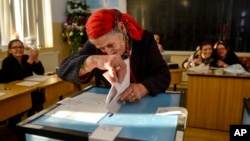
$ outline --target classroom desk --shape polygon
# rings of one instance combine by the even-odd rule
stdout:
[[[210,129],[229,131],[230,124],[241,124],[242,109],[243,105],[242,99],[245,97],[250,97],[250,76],[236,75],[222,74],[224,75],[216,75],[213,73],[204,74],[198,73],[188,72],[188,78],[187,101],[187,109],[189,113],[189,117],[187,121],[187,126],[194,127]]]
[[[35,87],[30,87],[18,86],[12,83],[8,83],[4,84],[0,84],[0,121],[6,120],[7,119],[13,116],[28,110],[32,107],[31,98],[31,91],[35,90],[37,88]]]
[[[51,102],[56,102],[66,97],[70,96],[76,92],[77,90],[77,89],[76,85],[70,82],[65,81],[58,77],[58,75],[54,74],[56,75],[51,75],[49,79],[41,82],[37,86],[38,89],[43,89],[45,93],[45,99],[46,103],[44,104],[48,103],[48,105],[51,105]]]
[[[168,69],[170,70],[171,78],[171,83],[170,84],[174,85],[174,90],[175,92],[177,88],[177,84],[180,84],[182,81],[182,74],[185,70],[186,72],[186,70],[182,68],[177,68],[179,69]]]
[[[172,115],[164,116],[154,115],[158,107],[175,106],[179,106],[180,98],[180,94],[176,93],[161,93],[154,97],[150,96],[146,96],[140,101],[136,103],[130,104],[124,104],[119,111],[112,116],[108,113],[100,120],[96,123],[92,123],[82,122],[74,120],[53,117],[53,116],[46,115],[44,114],[59,105],[54,105],[27,119],[18,124],[19,139],[29,141],[38,139],[45,140],[49,138],[53,140],[66,140],[70,141],[83,140],[87,140],[89,136],[98,126],[103,124],[108,125],[119,126],[123,128],[115,140],[164,140],[173,141],[177,138],[182,140],[184,127],[183,116],[181,119],[180,115]],[[98,94],[107,94],[109,89],[93,87],[88,90],[88,92],[92,92]],[[84,92],[79,93],[84,95]]]
[[[0,84],[0,92],[5,92],[6,94],[2,96],[0,96],[0,121],[7,119],[22,112],[26,111],[31,108],[32,104],[31,99],[31,91],[34,91],[39,89],[43,89],[45,93],[45,100],[44,107],[48,107],[48,106],[52,105],[58,101],[63,98],[71,95],[75,93],[77,90],[74,84],[66,81],[61,80],[57,75],[53,75],[48,79],[43,81],[38,84],[30,86],[25,86],[17,85],[18,83],[23,82],[25,81],[23,80],[19,80],[8,83]],[[4,90],[4,88],[10,88],[10,90]]]

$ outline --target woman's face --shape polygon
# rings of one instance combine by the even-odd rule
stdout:
[[[227,53],[227,50],[225,46],[221,44],[218,45],[216,51],[217,49],[217,53],[221,58],[225,58]]]
[[[120,33],[112,33],[104,35],[96,39],[90,41],[94,44],[94,45],[104,53],[106,53],[108,55],[116,54],[121,55],[125,54],[126,46],[124,38],[124,34],[123,36],[122,32],[118,32]]]
[[[202,57],[206,59],[207,58],[211,57],[213,49],[212,51],[212,45],[208,44],[206,45],[204,45],[201,50],[201,53]]]
[[[13,42],[11,46],[8,50],[9,54],[11,54],[15,57],[21,57],[24,53],[24,47],[22,43],[18,41],[14,41],[16,42]]]

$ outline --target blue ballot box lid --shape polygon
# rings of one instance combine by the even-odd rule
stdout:
[[[43,132],[50,132],[50,129],[53,129],[53,132],[60,135],[60,133],[64,134],[68,131],[82,132],[87,133],[87,136],[92,133],[95,129],[101,125],[109,125],[113,126],[122,127],[122,129],[119,133],[117,137],[122,139],[135,140],[155,140],[157,137],[157,140],[162,139],[169,139],[170,141],[174,141],[175,139],[178,126],[178,121],[179,115],[156,115],[157,108],[160,107],[175,106],[179,106],[180,100],[180,94],[175,92],[171,93],[160,93],[156,96],[146,96],[140,101],[136,103],[129,104],[125,103],[118,112],[114,114],[108,113],[100,120],[96,123],[88,123],[86,122],[67,119],[50,116],[43,114],[30,121],[25,124],[18,125],[23,128],[24,132],[26,126],[27,128],[27,124],[32,125],[37,125],[42,126],[42,130],[46,130]],[[105,88],[101,88],[93,87],[87,91],[96,94],[107,94],[109,90]],[[31,129],[29,125],[28,133],[26,136],[26,138],[32,139],[37,132],[36,131],[32,132],[32,127]],[[37,133],[37,135],[46,137],[46,135]],[[58,137],[59,139],[63,138]]]

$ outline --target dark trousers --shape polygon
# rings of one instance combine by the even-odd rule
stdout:
[[[43,105],[45,101],[45,93],[43,89],[38,90],[34,91],[31,93],[32,103],[32,108],[27,112],[27,116],[29,117],[42,110],[43,110]]]

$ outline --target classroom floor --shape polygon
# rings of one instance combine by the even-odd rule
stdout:
[[[229,141],[229,132],[225,132],[221,131],[211,130],[196,128],[187,127],[184,134],[184,141]],[[0,141],[17,141],[17,139],[16,134],[5,125],[0,125]],[[186,102],[185,103],[186,96],[185,94],[186,88],[178,88],[177,86],[177,91],[184,91],[184,95],[181,96],[181,98],[180,105],[184,107]],[[168,90],[173,90],[171,86]]]

